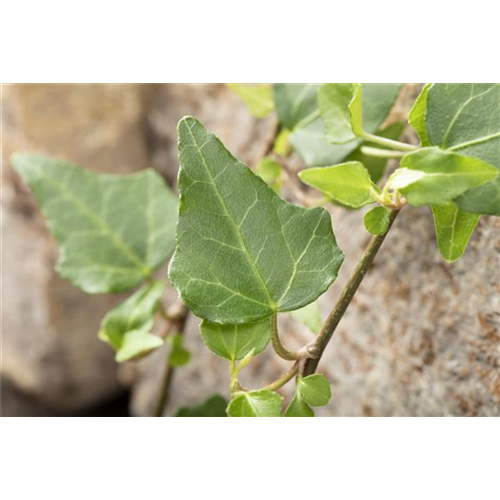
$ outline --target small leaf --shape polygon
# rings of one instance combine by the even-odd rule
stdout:
[[[470,189],[488,182],[497,177],[499,172],[495,167],[476,158],[462,156],[452,152],[442,150],[436,147],[420,149],[404,156],[401,162],[402,169],[395,171],[388,181],[388,188],[400,190],[412,205],[442,205],[456,198]]]
[[[388,229],[391,211],[384,207],[380,206],[374,208],[365,214],[364,219],[364,224],[368,232],[374,235],[382,235],[386,233]]]
[[[281,417],[281,407],[283,398],[277,393],[265,390],[259,390],[246,393],[242,393],[236,396],[230,403],[227,409],[227,413],[229,417]]]
[[[169,337],[168,341],[170,346],[169,360],[169,364],[173,367],[179,367],[184,366],[189,363],[191,356],[190,352],[184,348],[182,335],[177,334]]]
[[[174,417],[227,417],[226,412],[227,402],[221,395],[214,395],[199,405],[180,408]]]
[[[160,176],[151,169],[131,175],[117,175],[95,174],[70,163],[32,154],[15,154],[12,158],[13,166],[31,188],[43,212],[47,218],[49,227],[60,247],[60,258],[57,265],[59,274],[87,293],[117,292],[129,289],[141,283],[151,276],[153,270],[168,258],[174,248],[177,201]]]
[[[425,119],[427,108],[427,97],[430,86],[430,84],[426,84],[417,98],[409,114],[409,123],[417,133],[420,139],[422,148],[423,147],[431,146],[427,132],[427,125]]]
[[[163,339],[149,333],[154,323],[154,315],[164,287],[163,282],[155,281],[142,288],[118,306],[107,313],[101,323],[101,329],[98,336],[102,340],[106,342],[117,351],[116,360],[120,362],[140,357],[163,345]]]
[[[283,179],[282,166],[275,160],[271,157],[263,157],[259,162],[256,168],[256,172],[264,181],[270,187],[276,192],[279,193],[283,184]]]
[[[298,395],[296,394],[287,408],[285,413],[285,417],[314,417],[314,412],[310,406]]]
[[[254,350],[253,355],[258,355],[266,348],[270,340],[271,336],[270,319],[251,324],[227,325],[221,325],[208,322],[205,319],[201,325],[201,333],[204,341],[208,348],[217,355],[232,361],[243,359],[249,353]]]
[[[177,230],[177,247],[169,269],[170,281],[179,291],[184,303],[198,316],[214,323],[227,324],[252,323],[269,317],[278,312],[286,312],[303,307],[324,293],[336,277],[344,256],[336,244],[328,212],[322,208],[305,209],[284,201],[246,166],[234,158],[216,137],[209,133],[195,118],[187,117],[179,123],[179,138],[180,160],[179,189],[181,194],[180,215]]]
[[[329,382],[324,375],[318,374],[314,374],[303,378],[299,378],[297,390],[302,398],[310,405],[315,407],[327,405],[331,397],[331,390]]]
[[[480,218],[480,215],[463,212],[453,203],[437,207],[432,207],[435,225],[437,240],[440,252],[444,259],[449,262],[453,262],[459,259],[464,253],[470,238]]]
[[[274,104],[271,86],[266,84],[255,84],[251,85],[247,84],[229,83],[228,87],[244,101],[252,115],[258,118],[264,118],[274,110]]]
[[[370,193],[371,188],[373,184],[371,180],[368,172],[360,162],[349,162],[329,167],[317,168],[313,168],[301,171],[299,174],[300,179],[307,184],[318,189],[327,196],[349,207],[358,208],[367,204],[375,202]]]
[[[344,144],[356,139],[356,135],[353,129],[353,125],[351,121],[351,103],[354,114],[353,117],[356,124],[356,129],[362,128],[362,96],[359,90],[361,84],[345,83],[332,83],[322,85],[318,91],[318,101],[319,107],[325,128],[327,139],[331,142],[337,144]]]
[[[277,137],[273,148],[273,152],[277,155],[284,157],[287,157],[290,153],[291,148],[289,140],[290,136],[290,131],[284,127],[279,133]]]
[[[477,158],[494,166],[500,171],[500,83],[474,83],[455,84],[435,83],[428,88],[426,122],[430,144],[465,156]],[[462,211],[500,216],[500,175],[493,180],[478,187],[470,190],[454,201]]]
[[[293,130],[297,127],[303,126],[319,116],[316,92],[318,88],[318,84],[298,84],[276,83],[273,87],[273,93],[275,105],[280,121],[287,129]]]
[[[322,321],[318,301],[316,301],[308,305],[291,313],[294,318],[309,328],[313,333],[318,334],[322,327]]]

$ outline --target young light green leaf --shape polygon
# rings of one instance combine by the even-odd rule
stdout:
[[[314,374],[303,378],[299,378],[297,390],[306,403],[314,407],[323,406],[327,404],[331,397],[331,390],[329,382],[324,375],[318,374]]]
[[[314,412],[310,406],[301,398],[299,394],[296,394],[290,403],[285,413],[284,417],[314,417]]]
[[[294,318],[298,321],[302,323],[310,329],[313,333],[318,334],[322,327],[322,321],[318,301],[315,301],[308,305],[291,313]]]
[[[191,356],[190,352],[184,347],[184,343],[182,335],[177,334],[169,337],[168,342],[170,346],[169,360],[169,364],[173,367],[179,367],[184,366],[189,363]]]
[[[136,286],[151,276],[153,270],[166,260],[173,250],[177,203],[175,197],[158,174],[150,170],[131,175],[113,175],[95,174],[70,163],[32,154],[15,154],[12,159],[14,167],[31,188],[48,222],[51,231],[59,244],[61,254],[57,267],[59,274],[87,293],[119,292]]]
[[[426,120],[429,140],[431,144],[464,155],[477,158],[494,166],[500,171],[500,83],[480,83],[478,84],[432,84],[428,90]],[[500,215],[500,176],[493,180],[469,191],[454,201],[462,211],[483,214]]]
[[[300,179],[307,184],[318,189],[327,196],[349,207],[357,208],[375,202],[370,192],[373,184],[368,172],[360,162],[349,162],[329,167],[313,168],[301,171],[299,174]]]
[[[356,139],[356,134],[353,129],[353,124],[356,123],[356,130],[362,129],[362,95],[360,91],[360,84],[346,83],[329,83],[321,86],[318,91],[318,101],[319,107],[325,128],[327,139],[331,142],[337,144],[344,144]],[[351,116],[351,107],[352,106],[353,113]]]
[[[422,205],[440,205],[445,204],[471,189],[490,181],[498,176],[498,170],[493,166],[476,158],[463,156],[450,151],[446,151],[436,147],[420,149],[404,156],[401,162],[401,169],[395,171],[388,181],[387,186],[393,189],[400,190],[410,204],[417,206]]]
[[[326,137],[322,118],[319,115],[319,109],[316,109],[316,113],[311,113],[309,117],[303,121],[300,128],[296,126],[290,136],[290,142],[295,150],[303,160],[307,166],[312,167],[329,166],[346,161],[347,157],[361,145],[363,141],[358,138],[348,143],[340,145],[329,143]],[[369,133],[375,133],[386,118],[400,90],[401,84],[369,84],[363,84],[363,129]]]
[[[382,235],[386,233],[388,229],[391,211],[385,207],[379,206],[374,208],[365,214],[364,219],[364,224],[368,232],[374,235]]]
[[[99,333],[99,338],[107,343],[117,351],[116,360],[119,362],[139,357],[148,353],[152,350],[164,344],[162,339],[149,333],[154,323],[154,315],[164,288],[163,282],[155,281],[145,286],[135,293],[121,304],[107,313],[101,323],[101,329]]]
[[[253,355],[259,355],[267,346],[271,337],[270,319],[267,319],[257,323],[233,325],[221,325],[209,322],[205,320],[201,325],[201,333],[204,341],[208,348],[217,355],[232,361],[239,360],[245,357],[249,352],[253,351]]]
[[[266,84],[247,84],[229,83],[228,87],[244,101],[252,115],[258,118],[264,118],[274,110],[274,104],[271,86]]]
[[[372,181],[377,182],[381,179],[385,171],[388,160],[385,158],[379,158],[367,155],[362,152],[362,146],[360,146],[345,159],[349,162],[356,161],[362,163],[370,175]],[[385,128],[377,132],[378,136],[394,140],[399,140],[404,129],[404,124],[400,122],[396,122]],[[382,149],[387,149],[386,147],[377,145],[377,148]]]
[[[319,116],[316,93],[319,86],[316,84],[298,84],[276,83],[273,87],[273,93],[275,105],[280,121],[290,131],[296,128],[299,128],[312,121]]]
[[[437,240],[440,252],[444,259],[449,262],[453,262],[459,259],[464,253],[470,238],[480,218],[480,215],[463,212],[453,203],[437,207],[432,207],[435,225]]]
[[[181,194],[180,215],[177,230],[177,248],[170,265],[169,275],[172,283],[179,291],[183,300],[196,315],[215,323],[225,324],[250,323],[267,318],[278,312],[286,312],[303,307],[324,293],[336,277],[343,258],[334,237],[328,212],[324,208],[305,209],[284,201],[246,166],[234,158],[218,139],[193,118],[187,117],[179,123],[179,138],[180,160],[179,189]]]
[[[226,412],[227,402],[221,395],[213,395],[201,404],[190,407],[184,407],[178,410],[174,417],[227,417]]]
[[[282,397],[277,393],[265,390],[259,390],[246,393],[242,393],[236,396],[230,403],[227,409],[227,413],[229,417],[280,417],[281,415]]]
[[[427,129],[427,125],[425,119],[427,108],[427,98],[430,84],[426,84],[417,98],[409,114],[409,123],[417,133],[420,139],[422,147],[432,146],[428,138]]]
[[[256,168],[256,172],[264,181],[270,187],[276,192],[279,193],[283,184],[283,177],[282,166],[275,160],[271,157],[265,157],[260,160]]]
[[[273,151],[277,156],[287,157],[290,153],[291,149],[289,140],[290,138],[290,131],[284,127],[279,133],[276,139],[274,144]]]

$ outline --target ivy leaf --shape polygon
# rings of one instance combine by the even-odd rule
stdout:
[[[498,176],[498,170],[493,166],[478,159],[464,156],[449,151],[445,151],[436,147],[420,149],[404,156],[401,161],[401,169],[396,170],[388,181],[388,187],[400,190],[412,205],[442,205],[456,198],[470,189],[488,182]]]
[[[160,176],[152,170],[147,170],[131,175],[115,175],[95,174],[70,163],[32,154],[15,154],[12,158],[13,166],[32,190],[48,222],[49,227],[60,247],[60,257],[57,267],[58,273],[86,293],[120,292],[136,286],[151,276],[153,270],[165,261],[173,251],[177,201]]]
[[[327,404],[331,398],[331,390],[329,382],[324,375],[318,374],[314,374],[303,378],[299,378],[298,382],[297,391],[306,403],[314,407],[323,406]]]
[[[226,412],[227,402],[221,395],[214,395],[199,405],[180,408],[174,417],[227,417]]]
[[[227,325],[221,325],[209,322],[205,320],[201,325],[201,333],[204,341],[208,348],[217,355],[232,361],[240,360],[253,351],[253,355],[260,354],[267,346],[271,337],[270,319],[251,324]]]
[[[500,171],[500,83],[488,83],[486,84],[432,84],[428,90],[426,120],[428,136],[431,144],[467,156],[477,158],[493,165]],[[454,201],[462,211],[481,214],[500,215],[500,176],[493,180],[469,191]]]
[[[312,121],[319,116],[316,91],[320,85],[314,84],[298,84],[276,83],[273,87],[273,95],[276,108],[280,121],[287,129],[292,130],[299,128]]]
[[[344,205],[355,208],[361,207],[374,201],[370,191],[373,185],[369,173],[360,162],[350,162],[329,167],[313,168],[301,171],[299,174],[300,179],[307,184],[318,189],[327,196]]]
[[[229,417],[281,417],[281,407],[283,398],[277,393],[265,390],[259,390],[246,393],[242,393],[236,396],[229,404],[227,411]]]
[[[264,118],[274,110],[274,104],[271,86],[264,84],[257,84],[251,85],[247,84],[229,83],[228,87],[244,101],[252,115],[258,118]]]
[[[298,321],[302,323],[310,329],[313,333],[318,334],[322,327],[322,321],[319,306],[317,300],[308,305],[291,313],[294,318]]]
[[[329,166],[345,161],[347,157],[361,145],[363,141],[358,138],[346,144],[338,145],[330,144],[326,137],[323,121],[319,115],[319,111],[317,107],[315,112],[311,111],[305,119],[294,127],[290,137],[290,142],[294,149],[309,167]],[[363,84],[363,128],[370,133],[376,132],[387,116],[400,90],[401,84],[369,84]],[[285,85],[293,85],[300,88],[300,84],[281,84]],[[290,100],[287,105],[292,106],[293,104]],[[319,88],[314,83],[314,88]],[[302,84],[311,86],[312,84]]]
[[[260,160],[256,168],[256,172],[264,181],[270,187],[277,193],[279,193],[283,184],[283,177],[282,166],[275,160],[271,157],[265,157]]]
[[[301,395],[296,394],[287,408],[285,413],[285,417],[314,417],[314,412],[310,406],[299,396]]]
[[[374,235],[382,235],[386,233],[388,229],[391,211],[385,207],[379,206],[374,208],[365,214],[364,219],[364,224],[368,232]]]
[[[155,281],[143,287],[122,303],[107,313],[101,323],[101,329],[98,335],[100,339],[108,343],[116,352],[116,361],[121,362],[144,356],[164,343],[161,338],[149,333],[154,323],[154,315],[164,288],[163,282]]]
[[[312,302],[324,292],[336,277],[344,256],[335,241],[328,212],[322,208],[307,209],[285,202],[246,166],[234,158],[218,139],[193,118],[187,117],[179,123],[179,138],[180,160],[179,189],[181,194],[180,215],[177,230],[177,247],[170,265],[170,280],[178,290],[183,300],[196,315],[215,323],[226,324],[252,323],[277,313],[298,309]]]
[[[409,122],[410,124],[416,132],[420,139],[422,148],[423,147],[431,146],[427,133],[427,127],[425,117],[427,109],[427,98],[430,84],[426,84],[417,98],[409,114]]]
[[[318,99],[319,107],[325,128],[327,139],[331,142],[337,144],[344,144],[356,139],[357,135],[354,129],[362,131],[362,95],[360,91],[361,85],[350,83],[331,83],[322,85],[318,91]]]
[[[459,259],[464,253],[470,238],[480,218],[479,214],[473,214],[461,211],[453,202],[449,204],[437,207],[432,207],[435,225],[437,240],[440,252],[444,259],[448,262],[453,262]]]
[[[372,181],[376,183],[382,178],[386,168],[388,160],[384,158],[379,158],[367,155],[362,152],[362,146],[359,146],[356,150],[351,153],[346,159],[347,162],[356,161],[362,163],[370,175]],[[404,124],[400,122],[396,122],[385,128],[377,132],[378,136],[394,140],[400,140],[404,128]],[[377,149],[389,149],[387,148],[377,144]]]
[[[170,346],[169,360],[169,364],[173,367],[179,367],[184,366],[189,363],[191,356],[190,352],[184,348],[184,343],[182,335],[177,334],[169,337],[168,341]]]

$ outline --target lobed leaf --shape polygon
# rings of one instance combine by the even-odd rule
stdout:
[[[228,87],[244,101],[252,115],[258,118],[264,118],[274,110],[274,104],[271,86],[266,84],[247,84],[229,83]]]
[[[461,211],[453,202],[446,205],[432,208],[435,224],[436,233],[439,250],[444,259],[449,262],[453,262],[459,259],[464,253],[470,238],[481,216]]]
[[[427,109],[425,118],[429,140],[431,144],[465,156],[477,158],[494,166],[500,171],[500,83],[464,84],[438,84],[429,86],[427,100]],[[462,211],[481,214],[500,215],[500,176],[489,182],[468,191],[454,201]]]
[[[259,390],[246,393],[241,393],[231,400],[227,409],[227,413],[229,417],[280,417],[283,398],[277,393],[265,390]]]
[[[323,406],[327,404],[331,398],[331,390],[329,382],[324,375],[318,374],[314,374],[303,378],[299,378],[297,387],[297,391],[306,403],[314,407]]]
[[[313,168],[301,171],[299,174],[300,179],[307,184],[318,189],[328,197],[349,207],[358,208],[374,202],[371,192],[373,184],[368,172],[360,162],[349,162],[329,167]]]
[[[285,312],[303,307],[324,293],[336,277],[344,256],[337,246],[328,212],[324,208],[305,209],[284,201],[245,165],[234,158],[218,139],[193,118],[187,117],[179,123],[179,139],[180,161],[179,187],[181,198],[177,236],[177,247],[169,269],[170,280],[178,290],[186,304],[198,316],[215,323],[225,324],[250,323],[267,318],[278,312]]]
[[[420,149],[404,156],[401,161],[401,169],[397,170],[389,179],[387,184],[389,188],[400,190],[412,205],[440,205],[445,204],[471,189],[481,185],[487,183],[498,176],[498,170],[493,166],[476,158],[467,157],[435,147]]]
[[[101,328],[98,335],[100,339],[108,343],[116,352],[116,361],[121,362],[140,357],[163,345],[163,340],[159,337],[152,335],[150,331],[154,323],[154,316],[164,288],[163,282],[155,281],[143,287],[122,303],[107,313],[101,323]]]
[[[12,158],[13,166],[32,190],[48,222],[49,227],[60,247],[60,257],[57,267],[59,274],[87,293],[120,292],[136,286],[151,276],[153,270],[165,261],[173,252],[177,201],[162,179],[156,172],[149,170],[130,175],[116,175],[96,174],[69,163],[33,154],[15,154]]]
[[[232,361],[240,360],[251,352],[255,355],[260,354],[267,346],[271,337],[271,332],[270,319],[251,324],[223,325],[203,321],[201,325],[201,333],[204,341],[208,348],[217,355]]]

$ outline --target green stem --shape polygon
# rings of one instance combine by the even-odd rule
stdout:
[[[365,146],[361,147],[361,152],[365,155],[377,158],[389,158],[387,159],[396,158],[400,158],[407,154],[407,152],[391,150],[381,149]]]
[[[296,362],[290,370],[281,377],[275,381],[264,387],[261,390],[275,391],[283,386],[296,376],[299,370],[299,362]]]
[[[271,318],[271,322],[272,344],[275,351],[281,358],[291,361],[299,359],[299,353],[290,351],[284,347],[279,337],[277,321],[277,315],[273,315]]]
[[[367,141],[373,143],[378,144],[382,146],[388,147],[396,150],[409,152],[418,149],[418,147],[398,141],[382,137],[364,132],[362,137]]]
[[[390,217],[388,231],[383,235],[373,236],[355,270],[351,276],[340,297],[336,305],[328,317],[323,327],[316,340],[316,345],[318,356],[307,360],[305,364],[303,375],[306,376],[314,373],[324,351],[346,311],[384,241],[387,234],[395,220],[400,210],[392,210]]]

